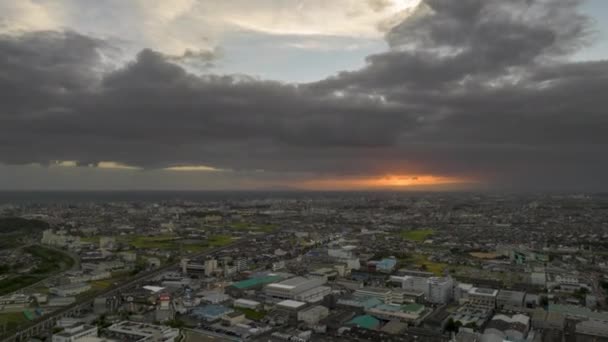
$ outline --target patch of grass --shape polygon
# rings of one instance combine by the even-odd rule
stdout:
[[[193,245],[184,245],[181,249],[187,253],[200,253],[204,251],[207,247],[204,245],[197,245],[191,244]]]
[[[99,280],[90,282],[90,284],[92,288],[92,290],[98,291],[106,289],[110,287],[113,283],[114,282],[110,279],[107,279],[103,280]]]
[[[16,329],[21,325],[29,322],[25,316],[23,312],[15,312],[11,313],[0,313],[0,329],[5,327],[7,332]]]
[[[31,246],[24,248],[24,252],[25,251],[31,254],[41,260],[34,273],[39,274],[45,274],[58,272],[65,269],[71,268],[74,264],[75,261],[68,255],[62,252],[37,245],[35,246]]]
[[[248,223],[244,222],[235,222],[231,224],[230,227],[237,230],[246,230],[250,229],[250,225]]]
[[[24,248],[24,251],[34,256],[38,262],[36,268],[32,270],[29,274],[18,275],[12,278],[8,278],[0,281],[0,295],[2,295],[15,291],[33,284],[42,280],[53,274],[61,272],[72,267],[75,261],[68,255],[62,252],[36,245]]]
[[[212,236],[207,240],[203,240],[193,243],[187,239],[183,239],[176,235],[166,234],[168,235],[148,236],[126,235],[117,236],[116,239],[117,242],[129,245],[139,250],[154,249],[169,251],[175,251],[180,250],[189,253],[199,253],[210,247],[216,247],[223,246],[230,243],[232,241],[232,237],[228,235],[218,235]],[[99,241],[99,237],[91,237],[86,239],[89,241]]]
[[[89,236],[85,237],[81,237],[81,242],[86,243],[98,244],[100,240],[100,237],[98,236]]]
[[[114,273],[113,273],[111,278],[100,280],[90,282],[91,287],[92,287],[91,291],[100,291],[106,289],[110,287],[115,283],[119,283],[130,277],[130,272],[116,272]]]
[[[413,254],[406,259],[401,261],[408,263],[414,264],[419,267],[424,271],[431,272],[437,275],[442,275],[444,271],[448,266],[448,264],[435,262],[428,260],[427,256],[420,254]]]
[[[178,248],[177,240],[180,239],[173,235],[162,235],[158,236],[138,236],[129,242],[134,247],[140,249],[152,249],[173,250]]]
[[[213,235],[208,239],[209,246],[214,247],[220,247],[225,246],[231,243],[233,239],[232,238],[231,236],[227,235]]]
[[[399,235],[404,239],[416,242],[420,242],[424,241],[434,234],[434,230],[430,229],[421,229],[419,230],[413,230],[401,231]]]
[[[0,281],[0,296],[18,290],[22,288],[31,285],[43,279],[41,277],[25,275],[23,276],[19,276],[12,278],[8,278]]]
[[[230,225],[230,228],[237,230],[245,230],[250,231],[263,232],[268,233],[273,231],[276,230],[277,226],[272,224],[261,224],[263,225],[252,224],[245,222],[235,222]]]

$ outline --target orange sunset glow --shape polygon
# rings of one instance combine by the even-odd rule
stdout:
[[[472,182],[471,180],[462,178],[430,175],[385,175],[387,176],[369,177],[351,177],[328,179],[309,180],[298,185],[301,187],[307,189],[348,190],[355,189],[403,189],[423,187],[437,187],[441,186],[463,184]]]

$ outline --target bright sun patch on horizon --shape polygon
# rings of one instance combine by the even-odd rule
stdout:
[[[473,181],[465,178],[443,176],[427,175],[385,175],[387,176],[369,177],[347,177],[343,178],[310,180],[299,184],[302,188],[309,189],[338,190],[351,190],[397,189],[418,188],[447,186],[473,183]]]
[[[165,168],[164,170],[170,171],[185,172],[220,172],[225,171],[227,170],[215,168],[210,166],[202,165],[185,165],[183,166],[176,166]]]

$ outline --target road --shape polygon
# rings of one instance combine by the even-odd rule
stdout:
[[[97,293],[89,295],[74,303],[35,320],[15,331],[9,332],[2,336],[2,341],[12,340],[12,337],[29,330],[31,328],[39,324],[63,315],[70,312],[76,308],[80,307],[84,304],[92,302],[97,297],[102,297],[110,295],[116,292],[130,288],[138,284],[143,281],[154,278],[163,273],[179,267],[180,261],[178,261],[173,263],[163,266],[155,270],[138,275],[128,280],[124,283],[116,285]],[[188,256],[188,258],[199,258],[209,256],[220,251],[235,248],[248,242],[246,241],[237,241],[237,242],[196,254]]]

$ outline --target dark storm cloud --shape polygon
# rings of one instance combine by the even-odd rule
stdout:
[[[344,149],[376,148],[394,144],[398,136],[409,122],[398,107],[386,106],[377,100],[362,96],[345,98],[313,95],[306,88],[269,81],[261,81],[245,76],[194,76],[175,64],[168,62],[166,56],[144,49],[133,63],[104,77],[86,89],[64,89],[62,113],[51,113],[49,109],[44,115],[30,116],[28,110],[15,110],[12,114],[3,116],[2,134],[9,142],[3,145],[3,161],[11,163],[47,163],[51,160],[85,160],[87,164],[108,160],[146,167],[164,167],[177,164],[204,164],[233,169],[299,169],[303,167],[316,169],[317,165],[306,165],[319,158],[319,164],[334,164]],[[326,148],[335,149],[335,155],[328,152],[316,153]],[[30,143],[44,138],[44,144]]]
[[[565,58],[586,42],[589,21],[577,12],[578,1],[568,0],[428,0],[418,13],[386,35],[392,50],[369,57],[367,66],[358,71],[344,72],[317,83],[297,85],[262,80],[242,75],[193,75],[177,64],[175,58],[144,49],[131,64],[107,74],[99,71],[103,42],[73,33],[33,33],[17,37],[0,37],[0,163],[47,163],[53,160],[74,160],[88,164],[109,160],[151,169],[186,164],[203,164],[227,169],[330,174],[373,174],[391,172],[429,173],[484,178],[498,185],[553,187],[608,187],[603,175],[608,171],[608,161],[601,157],[608,144],[605,91],[608,87],[608,62],[571,63]],[[193,56],[211,63],[216,56]]]

